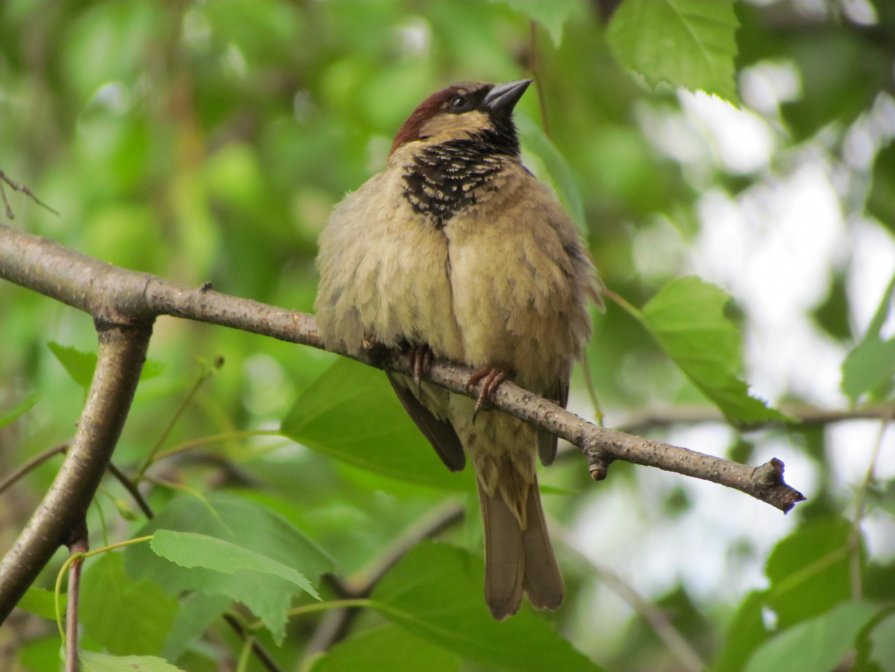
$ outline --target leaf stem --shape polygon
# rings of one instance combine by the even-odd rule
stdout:
[[[155,457],[170,434],[177,422],[191,402],[201,387],[215,372],[219,368],[216,364],[211,367],[207,368],[201,372],[186,395],[181,401],[174,413],[164,428],[161,434],[147,455],[137,472],[137,478],[138,480],[155,461]]]
[[[643,315],[641,311],[614,291],[607,288],[603,292],[603,296],[613,301],[629,314],[640,322],[643,322]]]
[[[347,608],[368,608],[372,606],[373,600],[366,598],[352,598],[327,601],[305,605],[291,609],[287,613],[287,617],[294,617],[316,612]],[[246,625],[249,630],[256,630],[265,626],[259,619]]]
[[[280,430],[240,430],[220,433],[199,438],[184,442],[166,450],[157,452],[154,461],[162,460],[198,447],[231,440],[257,436],[284,436]]]
[[[255,641],[254,636],[247,636],[244,641],[243,644],[236,669],[236,672],[246,672]]]
[[[863,589],[860,544],[862,521],[865,513],[867,493],[874,479],[875,470],[885,434],[892,419],[891,416],[882,419],[867,469],[863,480],[855,495],[855,511],[853,524],[850,532],[848,541],[851,594],[852,600],[860,600],[863,596]]]

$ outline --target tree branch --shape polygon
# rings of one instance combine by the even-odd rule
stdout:
[[[0,563],[0,624],[3,621],[61,544],[66,543],[72,532],[85,517],[87,510],[109,462],[129,409],[145,357],[151,331],[151,323],[136,326],[104,324],[98,321],[99,343],[97,366],[84,409],[80,418],[74,440],[51,487],[13,546]]]
[[[77,510],[85,510],[108,460],[128,408],[149,337],[149,325],[160,314],[236,328],[286,341],[324,349],[313,316],[215,292],[208,286],[190,289],[148,274],[123,269],[69,250],[55,242],[0,224],[0,277],[90,313],[101,324],[146,325],[132,334],[118,326],[101,332],[100,361],[76,440],[53,487],[21,537],[28,539],[26,555],[21,538],[0,567],[0,622],[49,558],[61,538],[60,520],[67,524],[71,517],[50,515],[52,511],[70,511],[74,500]],[[601,428],[534,394],[508,382],[500,386],[492,397],[492,406],[576,444],[586,455],[594,479],[604,478],[610,461],[620,459],[715,482],[742,491],[786,512],[805,497],[783,482],[783,463],[776,459],[756,468],[625,433]],[[479,389],[466,390],[472,369],[455,363],[439,361],[424,375],[427,380],[458,394],[476,397]],[[411,363],[405,354],[370,351],[355,358],[374,367],[404,373],[412,373]],[[96,395],[109,377],[120,389],[114,394]],[[104,424],[102,418],[116,418],[115,422]],[[97,429],[102,429],[102,436],[93,436]]]
[[[675,627],[662,609],[641,596],[629,582],[608,566],[593,560],[580,546],[569,530],[559,527],[559,536],[570,550],[600,576],[601,581],[612,591],[635,611],[642,616],[658,637],[678,661],[682,670],[689,672],[701,672],[707,668],[699,655]],[[557,525],[552,525],[551,529],[557,529]]]
[[[247,633],[238,620],[229,614],[224,614],[224,620],[243,642],[248,642],[251,637],[251,649],[268,672],[281,672],[280,668],[271,655],[262,644]],[[150,521],[154,517],[154,513],[149,504],[139,491],[137,484],[119,469],[110,461],[108,467],[110,472],[130,494],[139,507]]]
[[[74,557],[69,567],[69,574],[67,598],[65,628],[65,658],[64,663],[66,672],[75,672],[79,669],[78,650],[78,629],[79,615],[78,608],[80,591],[81,573],[83,562],[83,557]],[[71,537],[68,541],[71,556],[81,555],[89,551],[88,533],[86,522],[83,518],[75,523]]]
[[[650,410],[626,416],[616,427],[632,433],[639,433],[653,429],[682,424],[690,424],[711,422],[726,423],[724,417],[716,407],[705,404],[692,404]],[[798,421],[800,426],[821,426],[841,422],[866,419],[885,419],[895,415],[895,403],[881,403],[869,404],[848,410],[827,409],[804,403],[785,402],[776,406],[785,415]],[[775,426],[785,426],[784,422],[768,422],[755,429],[762,429]]]

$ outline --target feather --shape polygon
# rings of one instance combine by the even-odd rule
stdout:
[[[465,466],[465,456],[462,445],[452,425],[446,420],[439,419],[421,403],[410,389],[396,380],[393,374],[388,373],[388,379],[407,413],[429,441],[444,464],[450,471],[461,471]]]
[[[514,490],[525,499],[522,521],[507,502],[500,489],[491,494],[477,481],[483,519],[485,546],[485,599],[494,617],[499,620],[516,613],[520,605],[523,592],[527,594],[532,605],[536,608],[557,609],[565,597],[563,580],[548,535],[536,480],[529,487]]]
[[[557,436],[549,432],[543,431],[539,431],[538,436],[538,452],[541,463],[546,466],[551,465],[555,458],[557,450]],[[553,401],[564,408],[567,406],[569,390],[568,379],[563,380],[557,380],[555,385],[543,395]]]

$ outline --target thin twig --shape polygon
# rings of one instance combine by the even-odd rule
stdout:
[[[598,573],[604,584],[614,592],[636,612],[642,616],[660,639],[679,662],[682,669],[692,672],[702,672],[705,668],[705,664],[699,655],[690,645],[685,638],[674,626],[662,610],[641,596],[631,584],[609,567],[594,560],[578,546],[569,530],[551,523],[551,529],[558,529],[560,537],[569,549]]]
[[[282,672],[265,647],[246,631],[235,617],[225,614],[224,619],[230,628],[242,639],[247,643],[251,638],[251,649],[269,672]],[[110,462],[109,470],[131,495],[148,519],[152,519],[155,513],[140,492],[135,482]]]
[[[146,500],[143,496],[135,482],[131,479],[112,462],[110,461],[108,465],[108,470],[128,492],[146,517],[148,519],[152,519],[154,514],[151,508]]]
[[[82,412],[74,439],[51,487],[11,549],[0,562],[0,624],[4,620],[61,544],[66,542],[73,526],[84,518],[109,462],[129,409],[145,357],[151,331],[151,322],[142,327],[116,326],[98,323],[99,347],[96,368],[86,403]]]
[[[60,215],[55,209],[44,203],[25,185],[19,184],[15,182],[0,169],[0,198],[2,198],[5,210],[5,214],[8,219],[13,220],[14,215],[3,186],[4,183],[9,186],[13,190],[26,195],[39,205],[58,216]]]
[[[56,455],[63,453],[67,450],[70,443],[66,442],[46,450],[30,459],[15,470],[8,476],[0,482],[0,495],[20,479],[32,471],[38,466]]]
[[[169,420],[153,446],[147,454],[144,460],[138,470],[138,477],[141,477],[152,464],[156,455],[173,429],[179,419],[188,407],[203,384],[221,367],[215,363],[214,367],[202,371],[179,404],[173,415]],[[222,364],[224,360],[218,360]]]
[[[66,442],[46,450],[26,462],[15,470],[0,483],[0,494],[10,487],[28,473],[44,462],[56,455],[64,453],[68,448],[71,442]],[[134,484],[114,463],[110,462],[107,468],[129,492],[137,504],[149,519],[153,516],[144,498]]]
[[[242,639],[247,642],[251,638],[251,646],[252,650],[258,659],[269,672],[283,672],[267,650],[250,634],[246,631],[236,618],[229,614],[225,614],[224,619],[235,633]]]
[[[639,434],[653,429],[679,425],[689,425],[712,422],[725,423],[726,421],[718,408],[707,404],[694,404],[647,410],[640,413],[628,414],[613,426],[618,430]],[[895,415],[895,404],[891,403],[871,404],[846,410],[826,409],[803,403],[782,402],[777,407],[784,415],[797,421],[800,427],[819,426],[865,419],[884,419]],[[792,426],[792,423],[767,421],[754,429],[762,429],[783,426]]]
[[[303,656],[305,660],[317,653],[327,651],[346,636],[352,622],[359,612],[356,600],[367,598],[381,579],[400,559],[423,540],[433,537],[461,520],[464,514],[464,508],[456,502],[448,502],[407,528],[397,539],[366,567],[344,581],[332,575],[326,575],[325,578],[339,598],[347,600],[352,606],[330,611],[323,618],[311,638]]]
[[[861,526],[865,512],[867,494],[874,479],[874,473],[883,442],[884,436],[889,427],[891,421],[891,417],[882,419],[868,466],[863,480],[855,495],[855,509],[854,520],[849,534],[848,545],[850,557],[850,574],[851,594],[852,600],[861,600],[863,596],[863,586],[861,566],[861,550],[860,546]]]
[[[72,560],[69,566],[65,631],[65,672],[77,672],[79,667],[78,650],[78,611],[81,570],[83,565],[84,555],[89,549],[86,521],[82,519],[75,523],[75,530],[69,543],[69,547]]]
[[[464,507],[456,502],[447,502],[413,523],[381,554],[368,565],[347,579],[343,584],[346,597],[353,598],[368,597],[374,588],[381,580],[405,555],[422,541],[434,537],[462,520],[465,512]]]
[[[155,461],[159,461],[188,451],[198,447],[201,447],[220,442],[236,440],[249,437],[264,436],[273,436],[284,437],[282,430],[239,430],[237,431],[230,431],[212,435],[205,436],[183,442],[166,450],[159,451],[156,455]]]

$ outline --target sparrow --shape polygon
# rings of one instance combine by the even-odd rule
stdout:
[[[598,275],[576,228],[549,187],[537,180],[523,165],[512,111],[532,80],[498,84],[474,82],[454,84],[428,97],[412,112],[395,136],[385,168],[339,202],[320,236],[317,262],[320,278],[315,307],[322,343],[359,356],[374,344],[411,351],[415,375],[386,374],[402,404],[449,470],[462,470],[468,458],[474,469],[483,518],[486,602],[495,618],[502,619],[517,612],[524,592],[535,608],[557,609],[564,597],[564,585],[546,529],[536,474],[535,453],[546,466],[555,458],[557,437],[488,407],[488,398],[506,378],[565,407],[572,365],[580,358],[591,333],[590,300],[601,303]],[[482,382],[477,401],[419,380],[432,358],[453,360],[474,368],[469,389]]]

